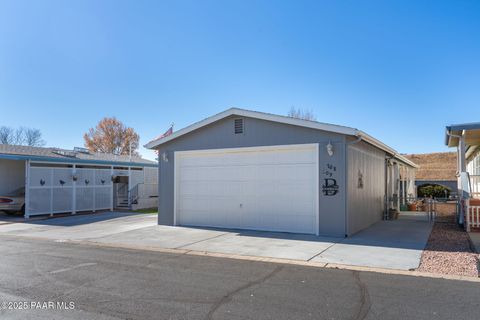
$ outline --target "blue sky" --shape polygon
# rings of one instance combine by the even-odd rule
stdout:
[[[480,1],[443,1],[244,1],[129,1],[113,0],[73,1],[0,0],[0,125],[35,127],[41,129],[48,145],[69,148],[83,145],[83,134],[105,116],[115,116],[138,131],[142,145],[166,130],[172,121],[177,129],[233,106],[286,115],[291,106],[313,110],[319,121],[351,126],[363,130],[404,153],[444,151],[444,128],[447,124],[480,121]],[[154,158],[153,152],[141,149],[143,156]]]

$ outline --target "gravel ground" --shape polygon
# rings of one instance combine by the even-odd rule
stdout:
[[[446,274],[479,277],[479,255],[473,252],[470,245],[467,233],[454,223],[435,223],[426,247],[422,255],[421,263],[418,271]]]

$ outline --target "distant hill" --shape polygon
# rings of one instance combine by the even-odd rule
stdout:
[[[457,156],[455,152],[444,152],[442,153],[414,154],[406,155],[403,155],[421,167],[416,171],[416,179],[419,180],[446,181],[456,181],[457,161]]]

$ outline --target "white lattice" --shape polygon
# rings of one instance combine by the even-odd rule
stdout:
[[[111,170],[109,169],[97,169],[95,172],[95,185],[98,186],[110,186],[112,185]]]
[[[131,179],[130,184],[132,187],[136,185],[144,182],[144,174],[143,170],[131,170],[131,174],[130,179]]]
[[[145,184],[158,184],[158,170],[157,168],[145,167],[144,170],[145,180]]]
[[[94,188],[88,187],[80,187],[76,189],[76,210],[79,211],[90,211],[94,209]]]
[[[50,187],[52,183],[52,168],[46,168],[32,167],[30,171],[29,182],[29,186],[32,187]]]
[[[73,185],[73,181],[72,176],[73,176],[73,172],[71,168],[52,168],[53,174],[53,186],[67,187],[71,187]]]
[[[30,199],[29,204],[29,213],[33,215],[34,214],[42,214],[51,212],[51,203],[50,201],[52,188],[38,188],[36,189],[30,189],[29,196]]]
[[[81,168],[83,169],[76,169],[76,173],[77,179],[76,183],[77,187],[81,187],[94,185],[94,173],[95,169],[87,169]]]
[[[60,188],[54,188],[53,191],[53,199],[52,206],[53,206],[52,210],[54,213],[57,212],[71,212],[73,209],[73,188],[71,187],[62,187]]]
[[[95,188],[95,207],[97,210],[102,209],[108,209],[110,208],[112,204],[111,191],[111,187],[107,186],[107,187],[103,186],[99,186]]]
[[[28,185],[29,194],[27,206],[29,215],[61,213],[59,212],[88,211],[111,208],[113,203],[112,194],[113,187],[111,173],[111,169],[69,168],[41,167],[30,167]]]

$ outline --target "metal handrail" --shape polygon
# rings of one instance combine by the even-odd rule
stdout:
[[[125,192],[127,188],[127,184],[121,184],[120,186],[119,184],[116,191],[118,196],[119,195],[124,196],[128,194],[129,193]]]
[[[137,183],[136,185],[132,187],[129,191],[130,197],[130,204],[138,204],[139,192],[139,185],[144,183]]]
[[[427,214],[429,222],[433,222],[436,220],[437,212],[437,202],[451,200],[453,199],[444,198],[422,197],[411,197],[413,196],[404,197],[395,195],[388,198],[388,210],[395,210],[400,211],[400,206],[399,208],[397,204],[403,205],[421,202],[423,203],[425,209],[421,211],[428,213]],[[385,215],[386,219],[388,216],[388,212]]]

